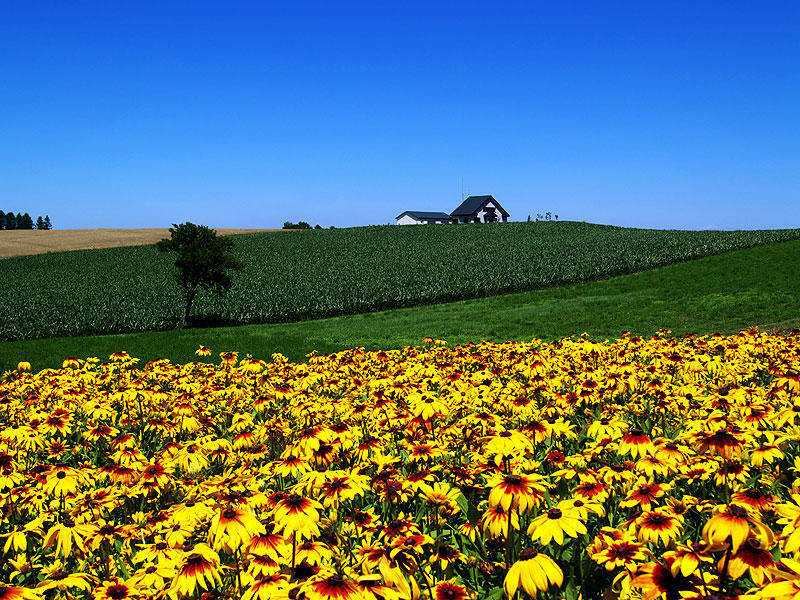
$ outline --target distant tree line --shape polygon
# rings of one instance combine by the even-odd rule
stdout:
[[[301,221],[297,223],[289,222],[291,221],[286,221],[283,225],[283,229],[312,229],[312,226],[308,223],[304,221]],[[322,227],[318,224],[313,227],[313,229],[322,229]],[[333,228],[333,226],[330,227]]]
[[[0,210],[0,230],[26,229],[51,230],[52,226],[49,215],[47,215],[43,218],[39,215],[35,223],[32,218],[27,212],[23,214],[10,212],[6,213]]]

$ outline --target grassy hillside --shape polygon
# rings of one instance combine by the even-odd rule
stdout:
[[[297,361],[313,350],[323,353],[359,346],[375,349],[420,344],[423,337],[430,336],[458,343],[487,339],[493,341],[551,339],[587,332],[594,338],[613,338],[628,329],[639,335],[649,336],[664,326],[678,335],[689,333],[731,333],[753,326],[779,331],[800,327],[800,240],[731,252],[612,279],[466,301],[287,324],[258,325],[109,336],[23,341],[0,344],[0,370],[12,368],[21,359],[31,360],[35,369],[59,365],[66,356],[107,358],[112,352],[123,349],[145,361],[164,356],[176,362],[195,361],[194,350],[202,343],[216,351],[208,360],[216,360],[219,351],[234,350],[265,358],[278,351]]]
[[[404,227],[392,226],[298,232],[291,235],[260,234],[236,237],[236,253],[247,267],[235,276],[234,289],[223,298],[204,294],[195,301],[200,323],[235,324],[290,321],[457,300],[605,278],[744,247],[800,237],[800,230],[716,232],[645,230],[566,222]],[[183,302],[172,279],[171,257],[157,252],[153,246],[78,251],[0,260],[0,340],[169,329],[178,323]]]

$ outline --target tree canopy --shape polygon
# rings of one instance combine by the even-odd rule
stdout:
[[[221,294],[231,288],[233,283],[228,271],[242,269],[242,263],[233,255],[233,242],[230,238],[218,237],[216,231],[205,226],[188,222],[174,225],[170,229],[170,238],[159,241],[156,245],[161,252],[176,252],[178,256],[174,264],[177,268],[176,279],[186,295],[186,301],[182,324],[185,328],[188,321],[192,305],[197,292],[200,288]]]

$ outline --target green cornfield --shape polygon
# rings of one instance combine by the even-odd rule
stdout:
[[[633,229],[574,222],[543,222],[414,226],[387,226],[303,231],[284,235],[254,234],[235,237],[235,252],[246,268],[234,274],[233,290],[221,297],[201,292],[195,302],[196,322],[203,325],[264,323],[310,319],[486,296],[611,277],[745,247],[800,238],[800,229],[757,231],[694,231]],[[0,341],[169,329],[179,324],[182,307],[181,293],[174,281],[171,255],[159,253],[152,245],[55,253],[0,260]]]

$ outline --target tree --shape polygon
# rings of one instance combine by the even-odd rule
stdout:
[[[6,220],[5,215],[5,214],[1,209],[0,212],[0,230],[5,229]]]
[[[46,215],[44,221],[45,226],[44,229],[47,230],[51,230],[52,228],[52,224],[49,215]]]
[[[32,230],[34,226],[34,223],[30,215],[26,212],[18,218],[18,222],[17,225],[18,229],[23,229]]]
[[[186,327],[196,292],[201,288],[221,294],[231,288],[233,283],[227,271],[241,269],[242,265],[233,254],[233,242],[230,238],[218,237],[216,231],[205,226],[187,222],[179,225],[174,224],[170,231],[171,238],[163,239],[156,244],[157,248],[163,252],[173,251],[179,253],[174,265],[178,268],[175,279],[184,291],[186,300],[181,326]]]
[[[6,215],[6,224],[5,229],[12,230],[17,228],[17,221],[15,216],[13,212],[7,212]]]
[[[37,218],[36,223],[36,228],[37,230],[41,230],[45,229],[45,225],[43,219],[40,214]]]

